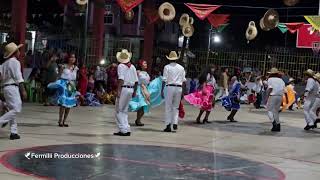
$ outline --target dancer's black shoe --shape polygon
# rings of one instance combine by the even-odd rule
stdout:
[[[178,129],[178,125],[177,124],[173,124],[173,129],[176,130]]]
[[[13,140],[20,139],[20,136],[17,134],[11,133],[10,136],[10,140]]]
[[[168,125],[167,125],[165,129],[162,131],[167,132],[171,132],[172,131],[171,128],[171,124],[170,124]]]
[[[309,130],[314,128],[314,126],[310,126],[309,125],[305,126],[304,130],[308,131]]]
[[[124,133],[120,132],[116,132],[118,133],[114,133],[113,135],[118,136],[130,136],[132,134],[130,132]]]

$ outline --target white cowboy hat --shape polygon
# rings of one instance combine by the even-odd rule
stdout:
[[[313,76],[314,76],[315,72],[313,70],[309,69],[303,73],[306,75]]]
[[[279,74],[280,72],[280,70],[279,72],[277,68],[271,68],[271,70],[267,73],[272,74]]]
[[[254,21],[250,21],[248,27],[246,31],[246,34],[245,35],[248,42],[256,38],[256,37],[258,33],[257,29],[255,25],[255,22]]]
[[[15,52],[23,46],[23,44],[18,45],[18,47],[15,43],[11,42],[13,43],[10,43],[5,46],[4,59],[6,59],[13,55]]]
[[[88,2],[88,0],[76,0],[76,3],[79,5],[86,5]]]
[[[186,37],[191,37],[193,35],[194,31],[194,29],[193,25],[188,23],[189,24],[185,24],[182,28],[182,34]]]
[[[179,59],[180,58],[175,51],[171,51],[169,55],[170,56],[166,56],[167,59],[171,61],[174,61]]]
[[[122,50],[121,52],[117,52],[116,57],[118,62],[126,64],[126,63],[130,62],[132,55],[132,54],[130,51],[129,53],[127,49],[122,49]]]
[[[158,12],[160,19],[162,19],[164,21],[170,21],[174,19],[176,14],[176,13],[175,9],[173,5],[167,2],[164,3],[159,7]]]

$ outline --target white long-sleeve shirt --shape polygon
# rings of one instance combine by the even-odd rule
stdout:
[[[119,64],[118,67],[118,79],[125,81],[123,85],[127,85],[132,86],[137,82],[138,82],[138,78],[135,66],[133,65],[130,66],[130,69],[127,65],[123,64]]]
[[[282,96],[285,92],[285,84],[283,80],[279,78],[278,78],[273,77],[268,79],[268,89],[272,88],[272,91],[270,95],[273,96]]]
[[[180,64],[174,63],[170,63],[164,67],[163,76],[163,81],[168,85],[181,85],[184,83],[182,82],[186,82],[186,74],[184,68]]]
[[[306,92],[305,91],[305,96],[306,98],[311,97],[309,98],[316,97],[319,90],[319,83],[315,80],[312,78],[308,78],[307,83],[305,90]]]
[[[2,81],[2,85],[17,84],[24,82],[23,76],[22,75],[20,62],[14,57],[11,58],[7,60],[2,64],[1,71]]]

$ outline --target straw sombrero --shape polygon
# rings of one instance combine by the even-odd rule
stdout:
[[[4,51],[5,51],[4,54],[4,59],[7,59],[20,49],[23,45],[23,44],[18,45],[18,47],[15,43],[11,42],[13,43],[10,43],[6,45]]]
[[[186,37],[191,37],[194,33],[194,28],[192,24],[187,24],[183,26],[182,29],[182,34]]]
[[[167,59],[171,61],[174,61],[179,59],[180,58],[175,51],[171,51],[169,55],[170,56],[166,56]]]
[[[279,74],[281,72],[276,68],[271,68],[271,70],[267,73],[270,74]]]
[[[125,64],[129,62],[130,62],[132,55],[133,54],[126,49],[124,49],[120,52],[117,52],[116,56],[117,60],[119,63],[123,63]]]
[[[313,79],[317,79],[315,80],[320,81],[320,73],[316,73],[313,77],[315,78]]]
[[[298,2],[299,4],[299,0],[283,0],[284,4],[288,6],[295,6]]]
[[[272,29],[276,28],[278,26],[279,22],[279,14],[276,10],[272,9],[269,9],[265,14],[263,18],[263,24],[265,27],[266,28],[271,30]]]
[[[255,22],[254,21],[250,21],[248,27],[246,31],[246,34],[245,35],[248,42],[256,38],[256,37],[258,33],[257,29],[255,25]]]
[[[86,5],[88,2],[88,0],[76,0],[76,3],[79,5]]]
[[[170,21],[174,19],[176,15],[176,12],[174,7],[171,3],[167,2],[164,3],[159,7],[158,12],[160,19],[162,19],[164,21]]]
[[[309,69],[303,73],[306,75],[313,76],[314,76],[315,72],[313,70]]]
[[[189,24],[190,18],[188,14],[184,13],[185,14],[182,14],[179,21],[179,25],[182,27],[187,24]]]

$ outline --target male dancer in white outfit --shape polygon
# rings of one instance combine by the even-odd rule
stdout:
[[[305,73],[305,74],[307,77],[307,84],[305,89],[304,98],[304,112],[305,120],[307,124],[304,130],[308,131],[309,130],[315,128],[314,125],[314,120],[313,122],[310,112],[311,114],[311,109],[316,99],[318,90],[319,90],[319,85],[314,78],[314,71],[313,71],[310,69],[308,69]]]
[[[313,122],[314,122],[314,126],[312,127],[317,128],[317,124],[320,122],[318,117],[317,115],[317,111],[320,107],[320,73],[317,73],[314,77],[314,78],[316,81],[318,88],[318,90],[315,101],[310,111],[310,116]]]
[[[280,107],[282,103],[282,97],[284,93],[285,89],[285,84],[283,80],[280,77],[279,71],[275,68],[272,68],[270,72],[269,71],[268,86],[267,92],[268,94],[268,102],[267,104],[268,116],[273,126],[271,130],[271,131],[275,132],[279,132],[281,131],[281,127],[279,117],[279,113]]]
[[[26,99],[27,95],[23,84],[24,80],[22,76],[20,63],[17,59],[19,58],[20,54],[19,48],[23,46],[21,45],[17,46],[14,42],[6,45],[5,49],[4,58],[7,60],[3,63],[1,73],[2,71],[2,83],[4,96],[6,103],[6,105],[9,111],[4,114],[4,115],[0,117],[0,123],[4,128],[9,121],[10,125],[11,132],[10,136],[10,140],[20,139],[20,136],[18,134],[18,130],[16,118],[17,114],[21,112],[22,108],[22,102],[20,94],[21,93],[23,99]]]
[[[119,130],[119,132],[115,133],[114,134],[114,135],[121,136],[130,136],[131,134],[130,126],[128,122],[128,113],[129,103],[130,101],[136,94],[137,87],[138,83],[138,79],[136,69],[130,62],[132,55],[132,53],[128,52],[129,51],[125,49],[120,52],[118,52],[116,56],[119,63],[120,63],[118,67],[118,89],[116,103],[116,118]]]
[[[170,132],[172,131],[171,126],[172,125],[174,130],[178,130],[178,124],[179,106],[181,99],[182,99],[184,90],[185,90],[186,74],[183,66],[182,66],[175,62],[179,59],[176,52],[175,51],[171,51],[169,55],[170,56],[166,56],[169,61],[171,61],[172,62],[164,67],[163,75],[162,96],[164,99],[164,92],[163,94],[164,86],[168,87],[167,88],[167,93],[165,97],[165,113],[166,118],[165,123],[166,127],[163,132]]]

